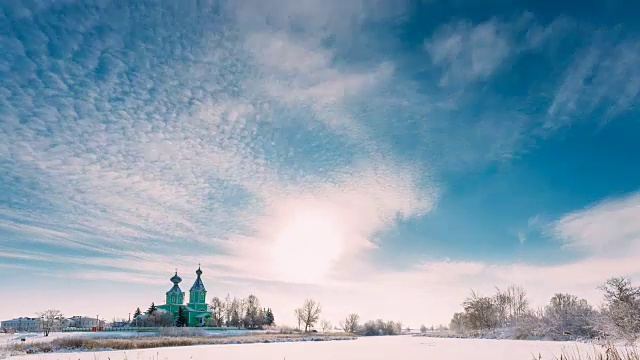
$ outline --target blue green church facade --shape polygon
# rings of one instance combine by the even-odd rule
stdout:
[[[189,292],[189,300],[186,305],[184,304],[185,294],[181,289],[179,285],[182,279],[176,272],[174,276],[169,279],[173,283],[173,287],[166,293],[165,304],[156,308],[171,312],[177,320],[180,309],[181,307],[186,319],[186,326],[192,327],[205,326],[209,318],[211,318],[212,314],[206,301],[206,289],[201,279],[202,271],[200,266],[196,272],[197,277]]]

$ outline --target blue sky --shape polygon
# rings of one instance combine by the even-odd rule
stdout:
[[[483,291],[517,282],[527,288],[533,303],[542,304],[556,291],[572,292],[598,303],[595,286],[611,275],[640,276],[640,176],[639,155],[640,27],[634,20],[640,9],[633,2],[451,1],[334,0],[216,1],[195,2],[13,1],[0,4],[0,274],[17,300],[0,308],[0,319],[29,314],[53,306],[68,314],[100,314],[105,317],[122,316],[153,301],[161,302],[176,266],[187,283],[200,262],[210,295],[258,295],[284,323],[292,321],[292,309],[309,296],[322,301],[327,319],[335,320],[355,310],[365,318],[391,318],[413,325],[447,322],[471,287]]]

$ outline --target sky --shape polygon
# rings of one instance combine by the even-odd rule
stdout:
[[[3,297],[0,319],[27,316],[52,307],[66,314],[125,318],[137,308],[162,303],[175,268],[184,280],[183,291],[188,291],[200,263],[209,297],[258,295],[263,306],[273,308],[277,324],[293,324],[293,309],[310,297],[323,304],[322,317],[335,323],[352,311],[367,319],[394,319],[410,326],[447,323],[472,288],[484,295],[516,283],[526,288],[532,305],[544,305],[555,292],[571,292],[597,305],[603,300],[595,287],[614,275],[640,281],[640,121],[640,43],[639,4],[621,1],[532,1],[414,0],[74,1],[10,1],[0,3],[0,276],[11,297]]]

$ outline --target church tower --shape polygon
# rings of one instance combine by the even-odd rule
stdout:
[[[177,308],[183,304],[184,300],[185,293],[180,289],[179,284],[182,280],[180,276],[179,277],[176,270],[175,275],[169,279],[173,283],[173,287],[166,293],[166,300],[165,302],[167,310],[172,312],[177,310]]]
[[[198,270],[196,271],[197,277],[193,285],[190,290],[190,295],[189,302],[187,305],[188,307],[197,311],[207,311],[208,307],[206,301],[206,290],[202,281],[201,276],[203,272],[202,271],[199,266]]]

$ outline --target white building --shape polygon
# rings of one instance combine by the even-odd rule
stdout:
[[[0,324],[3,331],[6,330],[21,332],[24,331],[31,331],[33,332],[42,330],[42,322],[40,318],[19,317],[15,319],[3,321]]]
[[[76,328],[84,328],[103,327],[105,326],[105,322],[94,317],[80,316],[75,316],[68,318],[69,322],[68,326]]]

